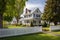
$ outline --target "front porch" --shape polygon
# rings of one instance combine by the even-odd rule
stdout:
[[[32,25],[37,26],[41,25],[41,21],[38,19],[31,19],[29,20],[24,20],[22,23],[22,25],[25,25],[30,26],[32,22]]]

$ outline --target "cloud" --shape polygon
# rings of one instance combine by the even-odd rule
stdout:
[[[42,13],[44,10],[44,4],[36,4],[32,3],[34,4],[30,3],[26,3],[25,9],[26,8],[31,9],[35,8],[39,8],[41,11]]]
[[[31,9],[31,10],[35,8],[39,8],[42,13],[44,12],[45,0],[29,0],[25,3],[27,4],[25,5],[23,14],[21,15],[22,17],[25,13],[25,10],[26,8]]]
[[[26,6],[27,8],[36,7],[40,7],[40,5],[38,4],[27,4]]]

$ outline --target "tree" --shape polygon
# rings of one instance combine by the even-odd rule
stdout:
[[[23,11],[25,4],[25,2],[28,0],[16,0],[15,4],[16,16],[15,16],[17,20],[17,26],[19,21],[20,16],[23,12]]]
[[[8,21],[8,22],[12,21],[12,19],[15,13],[14,8],[15,10],[14,6],[15,4],[15,0],[6,0],[6,9],[3,15],[3,19],[4,21]]]
[[[6,0],[0,0],[0,28],[3,28],[3,14],[6,8]]]
[[[18,7],[17,8],[15,7],[17,0],[0,0],[0,28],[3,28],[3,19],[7,21],[10,22],[12,20],[13,16],[15,16],[20,15],[17,13],[19,10],[16,10]],[[22,2],[19,3],[19,5],[20,9],[19,7],[20,10],[21,13],[22,11],[24,6],[23,3],[25,3],[26,0],[22,0],[24,1],[20,0],[18,0]],[[18,5],[18,4],[17,3],[17,5]],[[16,14],[17,14],[18,15],[16,15]],[[3,17],[4,17],[5,18],[3,18]]]
[[[47,0],[46,3],[43,16],[42,19],[47,20],[45,21],[53,22],[57,24],[57,22],[60,22],[60,15],[59,17],[60,13],[60,10],[59,12],[60,8],[60,0]]]

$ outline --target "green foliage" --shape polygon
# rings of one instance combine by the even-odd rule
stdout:
[[[49,28],[50,27],[43,27],[43,29],[41,30],[46,31],[50,31]]]
[[[26,0],[6,0],[6,9],[3,16],[3,18],[4,16],[4,20],[9,21],[11,21],[14,15],[18,20],[20,16],[20,15],[23,11],[23,9],[25,5]],[[7,16],[9,18],[5,19]]]
[[[0,14],[1,14],[5,11],[6,7],[6,1],[4,0],[0,0]]]
[[[15,7],[16,15],[15,16],[17,20],[17,26],[18,24],[18,23],[20,16],[23,12],[23,11],[25,4],[25,2],[28,0],[16,0],[15,3]]]
[[[0,20],[1,18],[0,23],[1,28],[2,26],[3,22],[2,24],[3,19],[9,22],[12,20],[13,16],[17,16],[17,18],[20,17],[19,13],[20,15],[23,11],[23,9],[25,5],[26,0],[0,0]],[[17,3],[17,1],[18,1],[18,2]],[[15,5],[16,5],[16,6],[15,7]]]
[[[26,0],[16,0],[15,2],[15,6],[16,16],[17,17],[21,16],[19,15],[22,14],[25,4]]]
[[[6,0],[6,9],[3,15],[3,19],[6,21],[10,22],[12,19],[14,15],[14,10],[15,0]]]
[[[30,26],[33,27],[33,22],[31,22]]]
[[[59,12],[60,8],[60,0],[47,0],[46,3],[43,16],[42,15],[42,19],[47,21],[54,22],[60,22],[60,10]]]
[[[4,16],[4,20],[9,22],[12,21],[13,17],[11,16]]]
[[[4,28],[2,27],[3,25],[3,13],[5,12],[6,6],[6,0],[0,0],[0,28]]]
[[[44,27],[47,27],[48,24],[45,22],[41,25]]]

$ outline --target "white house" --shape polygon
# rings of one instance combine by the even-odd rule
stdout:
[[[17,21],[15,17],[13,17],[13,21],[12,19],[11,24],[17,24]]]
[[[32,21],[33,25],[41,25],[41,10],[40,12],[39,8],[33,9],[35,10],[30,10],[26,8],[25,15],[24,13],[23,17],[19,20],[21,24],[22,23],[24,25],[30,25]]]

